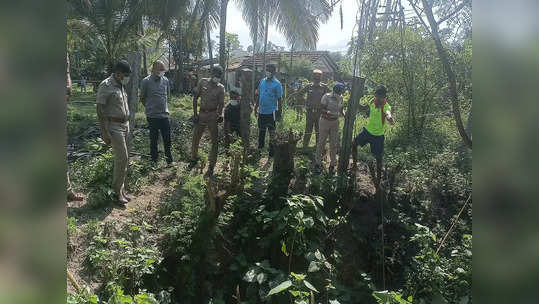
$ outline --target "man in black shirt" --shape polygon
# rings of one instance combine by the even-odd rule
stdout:
[[[225,124],[224,122],[225,140],[225,146],[228,147],[230,143],[230,135],[235,134],[239,137],[241,137],[240,124],[240,95],[237,91],[233,90],[230,93],[230,99],[229,103],[226,107],[224,113],[224,118]]]

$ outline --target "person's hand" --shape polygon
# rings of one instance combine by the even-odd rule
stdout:
[[[390,112],[388,112],[390,111],[386,112],[386,117],[388,121],[391,124],[389,125],[394,125],[395,123],[392,116]]]
[[[255,118],[256,116],[258,119],[258,106],[255,106],[254,111]]]
[[[102,131],[102,136],[101,136],[103,140],[106,143],[104,144],[110,145],[111,143],[111,135],[109,131],[107,129],[103,128]]]
[[[223,122],[224,118],[223,120],[223,116],[218,116],[217,121],[219,123]]]

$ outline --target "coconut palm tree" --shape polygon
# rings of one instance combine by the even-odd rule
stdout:
[[[319,23],[327,21],[331,14],[333,6],[326,0],[235,0],[242,11],[243,20],[249,25],[251,36],[253,39],[253,46],[257,45],[258,35],[264,37],[264,70],[265,68],[265,57],[267,46],[269,24],[274,24],[283,35],[289,44],[299,43],[308,49],[315,49],[318,41],[318,35]],[[256,48],[253,47],[253,70],[255,71],[254,57]],[[254,73],[253,74],[253,89],[254,87]]]
[[[225,51],[226,29],[226,20],[227,8],[229,1],[230,0],[221,0],[220,3],[220,15],[219,19],[220,25],[220,36],[219,57],[219,64],[224,68],[225,68],[225,64],[226,56]]]
[[[163,31],[163,35],[169,41],[177,68],[177,84],[180,91],[183,89],[183,77],[184,63],[189,60],[191,54],[198,59],[201,55],[204,47],[208,47],[208,42],[205,38],[207,31],[216,27],[219,20],[219,0],[145,0],[150,7],[149,12],[149,20]]]
[[[68,16],[68,30],[77,31],[81,34],[96,40],[104,51],[109,70],[115,62],[127,53],[132,46],[133,42],[137,43],[141,37],[139,30],[139,25],[140,19],[143,14],[143,6],[140,5],[142,0],[68,0],[69,13]]]

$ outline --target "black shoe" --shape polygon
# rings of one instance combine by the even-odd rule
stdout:
[[[128,201],[124,199],[120,199],[120,196],[115,194],[112,200],[113,204],[120,207],[125,207],[125,206],[128,202]]]

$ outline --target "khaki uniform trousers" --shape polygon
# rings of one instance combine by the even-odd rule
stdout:
[[[336,159],[338,147],[339,127],[339,119],[332,120],[328,120],[320,116],[319,123],[319,132],[320,140],[318,141],[315,161],[317,165],[320,165],[323,157],[325,153],[325,147],[326,141],[329,137],[329,141],[330,147],[329,146],[330,155],[330,166],[335,166],[337,159]]]
[[[124,123],[112,122],[108,122],[108,129],[110,133],[111,137],[111,143],[114,155],[113,184],[113,188],[116,194],[120,194],[124,192],[126,177],[127,177],[128,159],[128,150],[127,146],[129,130],[129,122]]]
[[[211,142],[211,147],[209,159],[209,166],[214,168],[217,159],[218,147],[218,125],[217,121],[216,112],[215,111],[211,112],[200,112],[199,117],[199,122],[195,126],[192,144],[192,156],[195,160],[198,156],[199,143],[202,136],[207,126],[210,134]]]
[[[320,111],[307,108],[306,111],[306,126],[304,134],[303,142],[303,146],[304,148],[308,147],[312,133],[314,127],[316,138],[316,146],[318,145],[319,139],[319,129]]]

